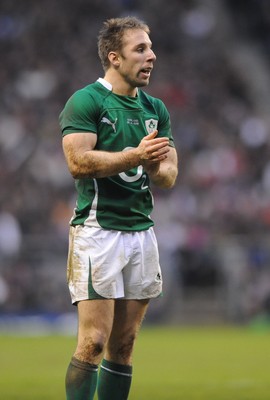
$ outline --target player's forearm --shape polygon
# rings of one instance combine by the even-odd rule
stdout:
[[[150,179],[152,183],[161,188],[168,189],[173,187],[176,181],[176,180],[178,173],[177,167],[175,165],[171,165],[166,163],[161,163],[158,170],[157,171],[153,171],[149,170],[148,174]]]
[[[86,178],[84,177],[93,178],[101,178],[116,175],[120,173],[128,170],[139,165],[140,163],[140,158],[135,149],[131,149],[131,150],[119,152],[110,152],[94,150],[85,152],[81,154],[74,154],[74,157],[69,157],[68,159],[69,169],[72,175],[75,179]]]
[[[169,150],[167,137],[156,138],[157,131],[154,132],[144,137],[136,148],[130,148],[129,150],[117,152],[112,152],[97,150],[95,148],[96,140],[94,136],[87,136],[90,134],[83,134],[79,136],[76,133],[68,135],[63,138],[63,148],[64,152],[70,172],[74,178],[101,178],[119,174],[119,173],[127,171],[142,164],[144,162],[150,161],[151,163],[163,161],[167,158],[167,154]]]
[[[162,161],[157,163],[153,163],[150,161],[145,161],[143,164],[144,168],[148,175],[152,183],[161,188],[170,188],[174,186],[178,173],[178,161],[177,154],[174,148],[171,147],[166,159]]]

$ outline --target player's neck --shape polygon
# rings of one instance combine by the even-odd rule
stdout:
[[[112,85],[112,89],[113,93],[124,96],[129,96],[136,97],[137,93],[137,88],[132,87],[120,77],[119,78],[119,74],[115,74],[114,71],[107,71],[105,74],[104,79]]]

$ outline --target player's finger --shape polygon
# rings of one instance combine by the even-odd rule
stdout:
[[[146,137],[148,140],[151,139],[155,138],[157,136],[158,132],[158,130],[154,130],[153,132],[149,133]]]

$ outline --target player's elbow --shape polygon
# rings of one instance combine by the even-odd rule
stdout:
[[[162,189],[169,189],[173,188],[176,182],[176,175],[175,177],[169,176],[171,177],[157,177],[151,181],[157,186]]]
[[[164,189],[169,189],[173,188],[176,182],[176,176],[175,179],[171,179],[173,178],[166,179],[161,182],[160,183],[160,187]]]
[[[175,183],[176,182],[171,180],[169,181],[164,182],[163,188],[166,189],[170,189],[174,187]]]
[[[69,162],[68,165],[69,171],[71,175],[74,179],[78,179],[89,178],[95,177],[95,173],[87,166],[80,165],[74,162]]]
[[[160,187],[166,189],[170,189],[174,187],[178,175],[178,171],[177,167],[170,167],[162,177],[160,180]]]
[[[76,163],[72,162],[71,160],[67,159],[67,161],[68,169],[71,175],[74,179],[76,179],[80,178],[79,168],[78,170]]]
[[[71,176],[75,179],[81,179],[85,177],[84,174],[78,172],[78,171],[71,169],[69,169]]]

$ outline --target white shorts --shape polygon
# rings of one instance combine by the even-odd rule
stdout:
[[[159,257],[156,238],[153,228],[145,231],[135,232],[123,232],[79,225],[70,228],[68,263],[67,270],[67,279],[73,305],[81,300],[102,298],[113,299],[119,298],[130,299],[144,299],[158,297],[162,291],[162,276],[159,261]]]

